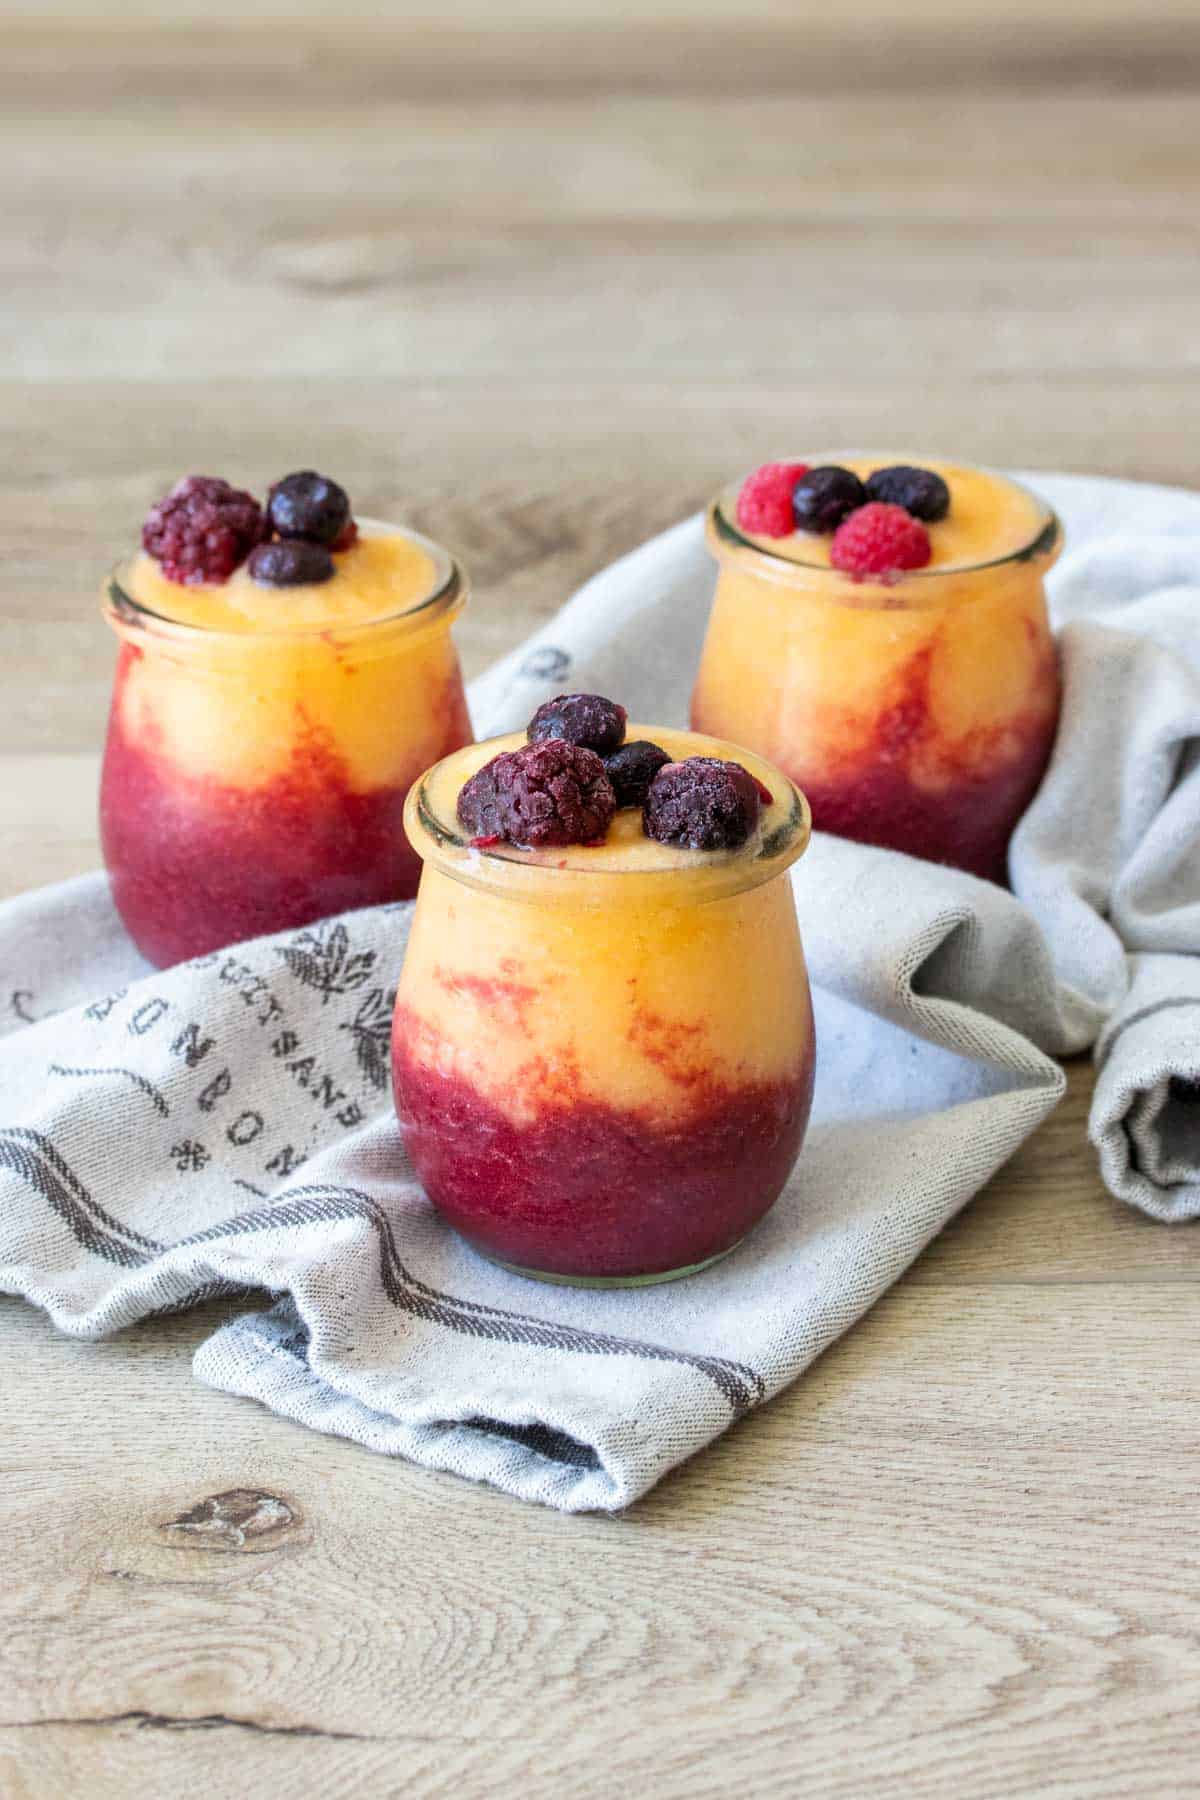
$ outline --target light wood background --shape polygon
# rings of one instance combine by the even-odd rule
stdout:
[[[732,469],[805,442],[906,440],[984,460],[1200,482],[1200,14],[1193,0],[857,0],[853,9],[788,0],[658,0],[650,7],[515,0],[443,9],[294,0],[158,4],[0,6],[0,434],[0,821],[5,892],[94,865],[93,790],[111,659],[93,596],[153,496],[187,469],[264,482],[310,461],[339,475],[366,511],[403,514],[465,555],[478,588],[461,640],[472,673],[554,609],[582,577],[703,500]],[[0,1302],[0,1791],[6,1796],[248,1795],[573,1796],[1170,1796],[1200,1789],[1195,1386],[1200,1238],[1147,1223],[1105,1197],[1083,1137],[1090,1076],[1079,1066],[1066,1105],[880,1305],[806,1379],[618,1519],[561,1517],[316,1436],[192,1383],[188,1356],[219,1310],[87,1346],[62,1340],[17,1301]],[[208,1497],[239,1488],[280,1497],[274,1529],[237,1538],[167,1528]]]

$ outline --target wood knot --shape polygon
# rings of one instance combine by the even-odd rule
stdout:
[[[278,1495],[251,1488],[235,1488],[207,1496],[171,1520],[161,1522],[157,1528],[164,1540],[179,1548],[222,1553],[258,1553],[273,1549],[301,1522],[298,1509]]]

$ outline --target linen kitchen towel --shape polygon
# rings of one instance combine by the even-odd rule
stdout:
[[[1027,968],[1030,994],[1053,992],[1051,972],[1029,918],[1011,896],[972,879],[919,869],[901,906],[882,907],[861,994],[816,992],[820,1074],[811,1138],[783,1198],[735,1256],[691,1281],[616,1293],[531,1284],[478,1258],[438,1221],[405,1162],[389,1108],[387,1046],[391,994],[412,908],[373,909],[155,973],[121,944],[99,874],[21,903],[24,958],[14,967],[1,920],[0,950],[26,1016],[51,1015],[0,1040],[0,1285],[43,1306],[62,1330],[93,1336],[215,1296],[263,1287],[280,1297],[272,1308],[238,1317],[199,1349],[198,1375],[311,1425],[566,1508],[620,1508],[745,1411],[782,1388],[875,1299],[1051,1109],[1062,1086],[1058,1067],[1003,1017],[1006,970]],[[106,992],[65,1012],[54,1011],[75,934],[119,947],[104,963]],[[944,983],[927,977],[954,946]],[[43,935],[25,932],[30,910],[41,913]]]
[[[1200,603],[1200,497],[1120,484],[1033,478],[1064,515],[1071,549],[1056,576],[1068,705],[1053,768],[1014,845],[1014,895],[963,874],[817,835],[794,880],[815,986],[820,1071],[809,1141],[782,1200],[731,1259],[682,1284],[630,1291],[585,1291],[532,1284],[482,1261],[439,1223],[405,1162],[389,1107],[387,1051],[391,999],[412,907],[373,908],[156,973],[137,956],[114,915],[103,876],[89,876],[0,907],[0,1287],[43,1306],[62,1330],[90,1337],[214,1296],[268,1291],[274,1303],[238,1313],[195,1356],[199,1377],[310,1425],[567,1510],[622,1508],[748,1409],[777,1393],[862,1313],[1056,1104],[1063,1078],[1050,1056],[1101,1041],[1093,1131],[1113,1190],[1165,1218],[1200,1213],[1200,1137],[1190,1108],[1200,1010],[1195,743],[1200,731],[1200,682],[1187,617]],[[642,718],[682,721],[712,580],[698,521],[688,521],[596,577],[539,637],[477,684],[472,704],[480,733],[519,726],[538,702],[566,686],[608,690]]]

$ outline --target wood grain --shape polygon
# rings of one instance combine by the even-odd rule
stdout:
[[[0,337],[1,894],[95,866],[94,783],[112,660],[95,597],[149,501],[184,469],[207,468],[256,484],[303,461],[334,469],[369,512],[404,515],[463,555],[476,583],[460,638],[471,673],[519,639],[595,568],[699,504],[734,469],[784,448],[835,442],[919,441],[985,460],[1196,483],[1200,18],[1192,1],[860,0],[852,11],[778,0],[659,0],[648,10],[540,0],[432,6],[268,0],[0,5],[0,235],[7,329]],[[1167,1796],[1195,1792],[1194,1714],[1200,1691],[1193,1404],[1200,1237],[1151,1225],[1105,1196],[1084,1138],[1090,1074],[1077,1064],[1062,1108],[874,1311],[805,1378],[618,1519],[564,1518],[310,1434],[192,1381],[188,1354],[224,1312],[159,1322],[103,1345],[66,1341],[17,1301],[1,1301],[0,1794],[126,1799],[201,1786],[207,1795],[654,1796]]]
[[[471,99],[499,88],[537,100],[555,92],[585,97],[631,92],[710,94],[727,92],[952,91],[959,84],[1057,89],[1087,82],[1160,82],[1195,76],[1200,63],[1200,22],[1188,0],[1146,0],[1134,10],[1119,0],[989,0],[985,7],[955,5],[955,0],[858,0],[853,9],[832,10],[815,0],[657,0],[653,8],[605,7],[594,0],[507,0],[503,9],[475,0],[448,9],[399,0],[385,8],[359,3],[331,10],[326,0],[253,0],[240,7],[187,3],[165,12],[149,0],[113,9],[110,0],[81,4],[12,8],[5,82],[26,104],[100,73],[111,96],[140,102],[148,89],[185,100],[214,84],[226,99],[254,108],[266,89],[284,87],[310,101],[384,95],[394,100],[439,93]]]

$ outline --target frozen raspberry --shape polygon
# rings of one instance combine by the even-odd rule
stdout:
[[[627,715],[624,708],[601,696],[593,694],[572,694],[558,696],[538,707],[526,729],[529,741],[561,740],[593,751],[602,757],[617,749],[624,739]]]
[[[796,488],[793,501],[794,523],[797,528],[815,533],[831,533],[851,511],[865,503],[867,496],[863,484],[853,472],[838,465],[823,465],[809,470]]]
[[[660,769],[671,761],[669,754],[659,746],[647,740],[634,740],[621,746],[604,759],[604,766],[613,787],[618,808],[642,806],[651,783]]]
[[[830,560],[833,567],[854,577],[873,575],[885,577],[900,571],[918,569],[929,563],[932,552],[927,528],[899,506],[880,502],[870,502],[852,513],[835,532],[830,549]]]
[[[950,504],[950,491],[944,479],[932,470],[906,465],[894,465],[877,470],[869,476],[865,486],[870,500],[899,505],[913,517],[928,523],[937,522],[946,517]]]
[[[760,802],[757,782],[739,763],[705,757],[696,757],[664,766],[652,781],[645,803],[643,821],[645,834],[660,842],[698,850],[736,849],[750,837],[758,821]]]
[[[762,536],[781,537],[790,535],[794,529],[793,496],[797,484],[807,473],[806,463],[765,463],[746,478],[739,492],[736,510],[737,522],[742,529]]]
[[[474,841],[490,839],[535,848],[595,843],[603,837],[617,807],[613,789],[599,757],[593,751],[559,740],[547,740],[497,755],[464,784],[457,801],[458,817]]]
[[[274,532],[282,539],[302,539],[328,546],[336,545],[352,521],[350,500],[344,489],[331,480],[310,469],[289,474],[271,488],[268,498],[267,517]]]
[[[149,511],[142,528],[142,547],[159,562],[168,579],[187,585],[225,582],[263,537],[265,529],[262,508],[250,493],[235,489],[223,479],[192,475],[183,479]]]
[[[335,568],[330,551],[323,546],[299,539],[262,543],[251,554],[247,566],[251,578],[262,586],[283,587],[318,584],[333,578]]]

